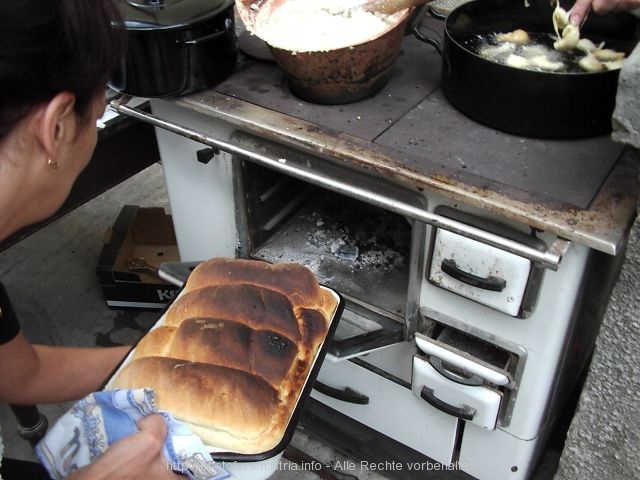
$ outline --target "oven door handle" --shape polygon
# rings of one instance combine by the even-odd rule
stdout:
[[[292,150],[287,154],[289,158],[284,158],[260,152],[209,136],[201,132],[175,124],[143,111],[126,105],[131,97],[125,95],[110,102],[110,107],[117,112],[137,119],[203,144],[225,152],[243,157],[253,162],[301,180],[413,219],[460,235],[523,257],[544,268],[557,270],[564,254],[570,248],[570,241],[558,237],[545,252],[522,243],[464,223],[428,211],[421,207],[383,194],[373,188],[364,188],[356,182],[347,182],[339,175],[324,175],[316,171],[308,165],[309,159],[303,154]],[[241,132],[237,132],[245,141],[251,141],[254,136]],[[296,155],[300,155],[303,160],[296,162]]]
[[[472,421],[476,413],[476,409],[464,404],[460,407],[453,406],[441,400],[435,396],[434,390],[424,386],[421,391],[420,397],[435,408],[443,412],[463,420]]]
[[[444,259],[441,263],[441,270],[453,278],[461,282],[474,287],[490,291],[501,292],[505,289],[507,284],[506,280],[494,276],[480,277],[459,268],[455,260],[451,259]]]
[[[314,383],[313,388],[319,392],[332,398],[342,401],[355,404],[366,405],[369,403],[369,397],[348,387],[341,389],[335,388],[316,380]]]

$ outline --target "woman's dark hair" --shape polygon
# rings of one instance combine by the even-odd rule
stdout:
[[[113,71],[119,66],[125,48],[124,29],[117,27],[121,24],[118,9],[111,0],[1,0],[0,5],[0,141],[35,107],[66,90],[76,96],[75,110],[78,115],[86,117],[92,100],[106,84]]]

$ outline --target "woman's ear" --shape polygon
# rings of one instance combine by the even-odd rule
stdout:
[[[48,102],[44,109],[40,124],[39,133],[40,140],[49,158],[55,159],[60,148],[65,142],[75,138],[76,118],[74,109],[75,101],[75,96],[69,92],[61,92]]]

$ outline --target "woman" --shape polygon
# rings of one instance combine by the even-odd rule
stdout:
[[[50,216],[62,205],[78,175],[88,163],[97,141],[96,121],[104,112],[106,83],[124,50],[123,31],[112,27],[119,18],[111,0],[1,0],[0,9],[0,239],[4,239],[21,228]],[[76,400],[97,389],[127,352],[127,347],[100,349],[59,348],[30,344],[21,333],[4,288],[0,288],[0,401],[18,404],[33,404]],[[178,477],[169,471],[160,451],[167,431],[160,416],[149,416],[139,423],[140,432],[115,444],[93,464],[72,474],[72,479],[169,479]],[[4,471],[16,463],[4,458]]]

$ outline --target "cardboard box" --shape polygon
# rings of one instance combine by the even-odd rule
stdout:
[[[179,254],[171,217],[161,207],[144,208],[127,204],[121,211],[114,225],[106,232],[104,244],[96,270],[108,306],[112,307],[155,308],[162,309],[174,298],[180,288],[156,276],[161,263],[179,261]]]

